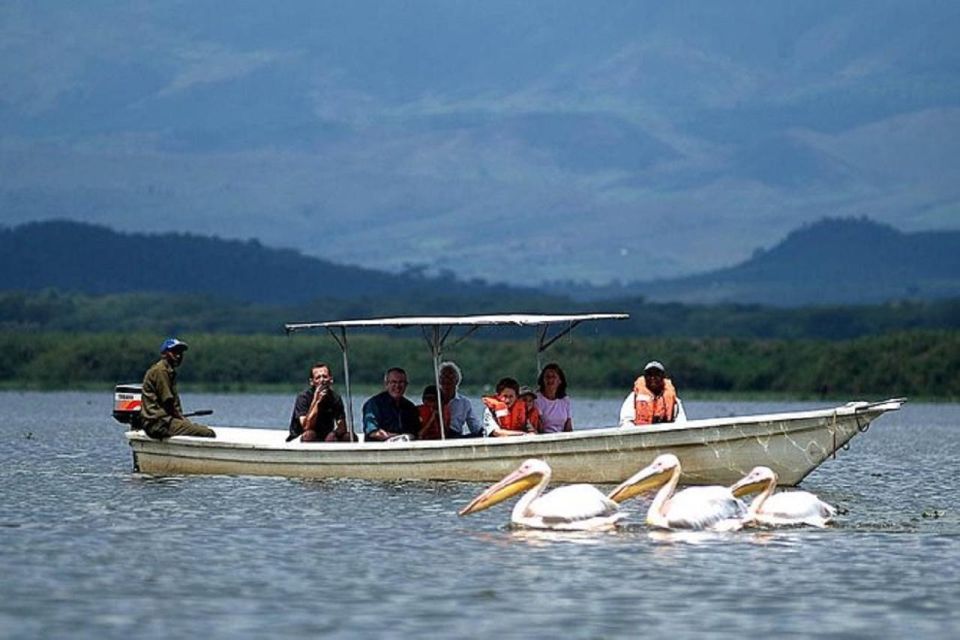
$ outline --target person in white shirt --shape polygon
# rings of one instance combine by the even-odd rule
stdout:
[[[620,427],[627,426],[682,421],[686,421],[685,413],[681,402],[670,379],[666,377],[665,367],[658,361],[651,361],[645,366],[643,375],[634,382],[634,389],[626,398],[621,406],[619,423]]]
[[[570,399],[567,395],[567,385],[565,375],[557,363],[551,363],[544,366],[538,378],[539,391],[535,403],[535,408],[539,411],[541,422],[541,433],[552,433],[573,431],[572,412]]]
[[[439,364],[439,380],[441,403],[444,408],[444,417],[449,410],[449,425],[444,425],[448,433],[457,434],[461,437],[480,437],[484,435],[483,425],[473,409],[471,401],[459,393],[459,385],[462,380],[462,374],[460,368],[453,361],[446,361]]]

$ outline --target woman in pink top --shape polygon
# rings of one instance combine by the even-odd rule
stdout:
[[[536,398],[535,405],[541,416],[543,433],[553,433],[573,430],[571,404],[566,392],[567,385],[565,375],[557,363],[551,363],[544,366],[538,378],[539,391]]]

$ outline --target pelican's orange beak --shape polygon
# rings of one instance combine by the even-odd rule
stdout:
[[[656,463],[646,467],[623,482],[608,495],[609,499],[619,504],[636,496],[659,488],[668,481],[673,471],[673,468],[664,468]]]
[[[520,470],[516,470],[497,483],[491,486],[478,496],[465,507],[459,511],[459,515],[463,516],[489,508],[509,498],[526,491],[537,485],[542,478],[542,474],[525,472]]]

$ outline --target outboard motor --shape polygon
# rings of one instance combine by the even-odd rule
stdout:
[[[121,423],[129,425],[129,430],[137,430],[141,429],[141,417],[140,413],[141,401],[142,385],[138,383],[116,384],[114,395],[114,404],[113,415],[114,419]]]

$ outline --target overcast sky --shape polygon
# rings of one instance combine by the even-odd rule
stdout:
[[[173,231],[252,239],[343,262],[386,269],[418,264],[496,280],[638,279],[703,271],[739,262],[802,224],[828,216],[867,216],[906,231],[960,228],[960,3],[954,2],[358,2],[106,2],[50,2],[0,3],[0,223],[13,225],[32,220],[67,218],[105,224],[120,230]]]

